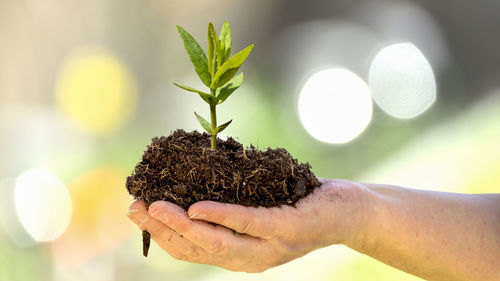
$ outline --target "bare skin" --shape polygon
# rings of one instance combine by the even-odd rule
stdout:
[[[304,255],[316,249],[335,244],[342,244],[410,273],[431,280],[500,280],[500,194],[471,195],[414,190],[390,186],[356,183],[343,180],[322,180],[323,185],[309,196],[299,201],[295,207],[285,206],[273,208],[256,208],[206,201],[195,203],[187,211],[172,203],[161,201],[153,203],[147,211],[142,200],[132,203],[128,215],[142,230],[147,229],[156,243],[174,258],[199,263],[215,265],[234,271],[261,272]]]

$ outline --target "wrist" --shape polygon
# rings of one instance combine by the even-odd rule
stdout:
[[[356,248],[365,243],[370,226],[369,226],[372,219],[375,202],[375,197],[373,193],[365,184],[348,181],[346,180],[335,179],[333,180],[327,180],[323,182],[324,193],[326,194],[327,202],[325,210],[328,214],[327,220],[329,223],[328,227],[329,239],[328,237],[329,244],[343,244],[351,248]]]
[[[350,248],[363,253],[374,247],[377,244],[380,237],[380,232],[378,228],[382,225],[387,215],[387,203],[384,195],[378,192],[377,191],[377,184],[361,183],[355,183],[359,188],[360,205],[359,208],[360,213],[358,223],[350,238],[346,240],[343,244]]]

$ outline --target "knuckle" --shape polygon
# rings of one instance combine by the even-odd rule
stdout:
[[[273,254],[268,257],[269,258],[268,262],[271,264],[280,264],[282,259],[285,257],[292,256],[296,255],[300,253],[299,247],[298,247],[296,242],[292,241],[290,241],[287,239],[283,239],[279,238],[281,239],[273,239],[273,243],[274,247]]]
[[[220,254],[224,252],[226,248],[226,245],[224,240],[220,240],[220,239],[212,243],[207,249],[208,252],[212,254]]]
[[[223,212],[219,212],[215,215],[214,216],[214,221],[219,224],[223,224],[227,221],[227,217],[225,213]]]
[[[153,223],[150,223],[145,225],[145,230],[147,230],[151,235],[158,236],[162,234],[165,229],[162,225]]]
[[[248,219],[242,222],[241,231],[241,233],[247,233],[252,232],[252,231],[254,228],[254,222],[252,220]]]
[[[202,254],[201,249],[200,249],[197,247],[190,247],[185,251],[184,255],[190,259],[191,260],[196,260],[200,258]]]
[[[178,233],[182,235],[183,235],[187,232],[188,232],[191,226],[191,224],[187,222],[184,222],[177,225],[176,225],[174,230]]]

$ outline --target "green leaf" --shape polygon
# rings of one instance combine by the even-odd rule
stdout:
[[[224,63],[217,71],[211,84],[210,88],[214,89],[219,87],[227,83],[231,79],[248,56],[254,46],[254,43],[236,54]]]
[[[223,103],[232,93],[242,85],[244,81],[244,77],[243,73],[240,73],[240,74],[236,76],[227,83],[222,87],[218,89],[217,88],[216,94],[218,101],[219,104]]]
[[[227,61],[229,57],[231,52],[231,48],[226,48],[226,50],[224,54],[223,59],[224,62]]]
[[[217,127],[216,132],[219,133],[223,131],[232,121],[233,120],[231,120],[227,122],[222,125]]]
[[[182,27],[176,26],[183,42],[185,48],[196,71],[198,75],[202,81],[205,85],[210,86],[211,84],[211,75],[208,69],[208,63],[207,58],[204,52],[194,38],[186,31]]]
[[[208,63],[209,73],[213,76],[215,73],[217,69],[216,68],[216,54],[218,51],[218,42],[217,35],[212,23],[209,23],[208,28],[208,58]]]
[[[190,92],[198,93],[201,98],[209,104],[217,104],[218,102],[218,101],[216,97],[212,95],[199,90],[195,89],[191,87],[175,83],[173,84],[180,88],[181,88]]]
[[[209,122],[195,112],[196,117],[201,125],[208,133],[212,134],[211,125]]]
[[[232,40],[231,36],[231,32],[229,24],[227,20],[223,23],[223,24],[219,38],[219,39],[222,43],[223,40],[225,43],[225,47],[227,48],[231,48],[231,40]]]
[[[231,50],[232,44],[232,40],[230,27],[228,21],[226,20],[223,25],[221,31],[219,38],[220,46],[224,46],[223,51],[222,62],[225,62],[229,58]]]
[[[218,44],[217,57],[217,64],[219,68],[224,62],[224,42],[220,42],[219,40]]]
[[[220,82],[218,86],[219,87],[223,87],[221,86],[226,85],[222,82],[227,82],[238,72],[239,68],[234,68],[230,69],[223,74],[219,80]]]

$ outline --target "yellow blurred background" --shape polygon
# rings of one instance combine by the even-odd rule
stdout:
[[[344,0],[208,1],[110,1],[0,0],[0,280],[12,281],[23,280],[315,280],[421,280],[342,246],[324,248],[292,262],[259,274],[233,273],[214,267],[175,261],[153,244],[148,259],[142,258],[140,233],[124,215],[131,200],[123,184],[152,137],[170,134],[175,129],[200,130],[192,111],[208,115],[208,107],[197,96],[184,93],[171,84],[177,82],[202,88],[177,35],[175,25],[181,25],[206,47],[206,25],[210,20],[219,29],[225,19],[231,23],[234,51],[253,43],[257,44],[243,68],[247,81],[219,110],[219,120],[234,120],[223,134],[260,148],[284,147],[302,162],[309,162],[317,176],[394,184],[417,188],[456,192],[500,192],[500,37],[493,35],[498,33],[500,5],[496,2],[446,1],[348,1]]]

